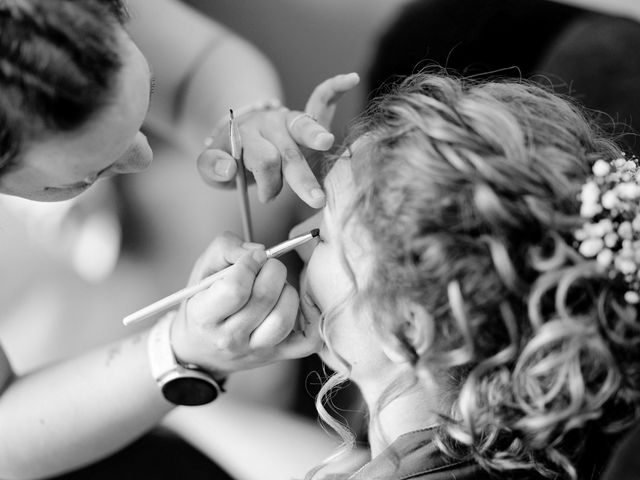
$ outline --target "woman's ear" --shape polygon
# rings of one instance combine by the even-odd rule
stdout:
[[[424,355],[431,345],[434,335],[434,325],[432,316],[421,306],[413,302],[409,301],[398,315],[398,320],[400,323],[391,342],[385,342],[383,345],[383,350],[386,356],[394,363],[401,363],[412,362],[417,359],[413,357]]]

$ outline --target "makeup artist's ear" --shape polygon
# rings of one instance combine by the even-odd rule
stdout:
[[[402,320],[397,336],[393,337],[383,344],[383,350],[386,356],[392,361],[396,363],[402,363],[411,362],[411,353],[407,351],[407,344],[417,355],[422,356],[427,351],[433,342],[434,334],[434,325],[433,318],[422,306],[410,301],[408,301],[398,314],[397,318]]]

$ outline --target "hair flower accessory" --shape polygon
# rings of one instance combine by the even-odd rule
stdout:
[[[640,165],[636,157],[631,158],[619,158],[611,161],[597,160],[592,167],[593,176],[584,184],[579,195],[581,203],[580,214],[586,221],[574,234],[579,252],[586,258],[594,258],[599,265],[613,277],[621,276],[628,288],[624,296],[627,303],[640,304]]]

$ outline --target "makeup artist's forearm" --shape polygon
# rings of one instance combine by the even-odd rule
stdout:
[[[148,367],[145,332],[86,354],[15,379],[0,396],[0,478],[41,478],[81,466],[114,452],[139,436],[156,424],[171,408],[161,395]]]
[[[178,120],[176,125],[185,135],[190,145],[197,145],[201,150],[203,138],[209,135],[213,127],[222,118],[228,118],[230,108],[238,109],[253,103],[276,98],[283,99],[279,78],[274,68],[268,59],[252,45],[240,37],[230,33],[226,38],[202,63],[193,78],[185,96],[184,105],[184,113]]]
[[[340,442],[319,427],[315,421],[260,403],[255,403],[229,393],[219,398],[213,404],[195,408],[179,408],[163,419],[163,424],[176,432],[223,468],[234,478],[240,480],[275,480],[303,478],[308,471],[336,451]]]

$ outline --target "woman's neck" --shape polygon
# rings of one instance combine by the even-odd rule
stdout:
[[[437,424],[438,420],[436,413],[441,405],[438,388],[435,383],[429,380],[425,381],[421,378],[415,386],[392,400],[376,415],[376,406],[382,397],[384,390],[373,388],[360,387],[363,397],[367,404],[370,414],[368,434],[372,458],[381,453],[386,447],[400,436],[410,432],[431,427]]]

